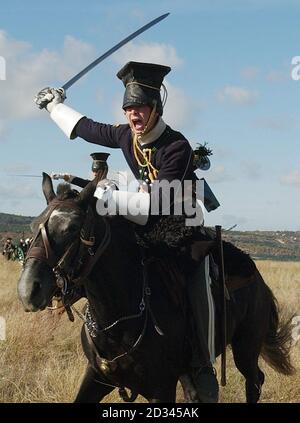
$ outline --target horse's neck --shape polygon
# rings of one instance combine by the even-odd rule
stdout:
[[[95,311],[97,320],[100,320],[102,324],[106,324],[114,320],[124,316],[135,314],[139,313],[139,305],[142,299],[143,291],[143,283],[141,269],[141,263],[139,249],[132,234],[130,227],[123,222],[114,221],[110,223],[111,237],[111,241],[96,264],[90,277],[90,281],[87,287],[87,295],[92,307]],[[103,236],[103,222],[99,222],[96,229],[97,236]]]

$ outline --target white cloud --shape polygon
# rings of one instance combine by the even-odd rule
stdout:
[[[270,82],[280,82],[286,80],[289,76],[281,71],[273,70],[267,74],[266,79]]]
[[[5,126],[4,121],[0,119],[0,143],[4,141],[5,139],[5,135],[7,128]]]
[[[166,104],[164,109],[164,113],[163,117],[166,123],[178,130],[183,130],[187,126],[191,129],[197,122],[198,116],[200,108],[200,105],[194,104],[194,101],[181,89],[174,86],[168,82],[165,83],[168,92],[168,96]]]
[[[145,11],[141,10],[143,9],[138,9],[137,8],[133,9],[130,13],[130,15],[134,17],[136,19],[141,20],[141,21],[145,19]]]
[[[42,88],[56,81],[62,82],[71,77],[85,65],[94,57],[94,51],[91,46],[70,36],[66,36],[61,51],[52,51],[45,49],[39,52],[34,52],[30,44],[10,38],[4,31],[0,31],[0,51],[6,61],[7,67],[6,81],[1,82],[1,93],[0,114],[5,124],[5,120],[13,119],[28,118],[38,115],[38,110],[33,101],[34,95]]]
[[[26,42],[12,39],[8,37],[7,33],[3,30],[0,30],[0,45],[1,57],[2,55],[7,63],[9,61],[17,55],[19,57],[27,53],[30,49],[30,44]]]
[[[262,168],[260,164],[256,162],[252,161],[243,161],[241,164],[242,172],[244,175],[246,177],[250,179],[259,179],[262,175]]]
[[[211,150],[213,150],[213,155],[220,160],[222,159],[226,159],[234,157],[235,152],[230,148],[226,146],[227,147],[223,147],[217,146],[219,147],[215,147]],[[208,147],[210,147],[210,145],[208,142]]]
[[[95,91],[95,98],[97,102],[97,103],[102,104],[104,104],[105,98],[105,96],[102,89],[97,88]]]
[[[219,101],[224,103],[229,101],[230,102],[234,104],[241,105],[250,105],[255,103],[259,96],[258,92],[256,91],[251,91],[246,89],[242,87],[226,85],[223,89],[218,92],[217,96]]]
[[[32,168],[31,166],[25,163],[15,163],[4,166],[1,168],[0,169],[4,171],[6,173],[16,173],[25,172],[29,172]]]
[[[112,102],[112,113],[114,117],[115,121],[115,123],[121,123],[119,124],[127,123],[122,107],[123,101],[123,93],[119,92],[114,95]]]
[[[253,126],[257,128],[268,129],[270,129],[276,131],[280,131],[280,132],[289,130],[293,123],[290,117],[284,116],[277,116],[275,117],[262,117],[257,119],[253,122]]]
[[[0,197],[2,202],[8,200],[32,199],[35,198],[35,199],[39,198],[39,195],[36,190],[32,185],[23,182],[19,184],[14,184],[9,183],[4,186],[2,183],[0,186]]]
[[[210,170],[206,173],[205,178],[209,183],[219,183],[229,181],[234,179],[226,170],[224,166],[220,165],[218,166],[214,166],[214,168]]]
[[[300,188],[300,170],[294,170],[296,171],[292,171],[285,175],[280,178],[280,182],[286,185],[290,185],[299,186]]]
[[[241,73],[244,78],[250,80],[251,80],[255,79],[258,75],[260,71],[258,67],[254,66],[249,66],[242,69]]]
[[[173,46],[165,44],[153,43],[138,43],[130,42],[123,47],[120,51],[113,56],[113,59],[118,63],[122,65],[129,61],[135,61],[151,63],[155,63],[172,67],[177,67],[183,64],[182,59],[178,57],[176,50]]]

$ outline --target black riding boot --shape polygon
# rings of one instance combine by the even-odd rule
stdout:
[[[197,343],[198,344],[193,350],[193,354],[191,366],[192,370],[191,376],[200,401],[204,403],[213,403],[218,402],[219,387],[214,368],[213,367],[211,361],[208,344],[209,308],[205,270],[205,260],[203,260],[197,267],[187,285],[189,301],[191,306],[194,320]]]

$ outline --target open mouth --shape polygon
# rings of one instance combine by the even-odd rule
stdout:
[[[132,124],[132,125],[136,131],[142,131],[144,128],[143,120],[138,118],[135,118],[131,120]]]

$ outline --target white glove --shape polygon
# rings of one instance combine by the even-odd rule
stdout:
[[[70,179],[70,175],[65,173],[51,173],[51,177],[53,180],[64,179],[66,181],[68,181]]]
[[[106,202],[112,198],[113,193],[117,188],[116,184],[110,180],[106,179],[102,179],[104,180],[99,181],[96,188],[94,196],[101,200],[105,203]]]
[[[65,91],[63,88],[53,88],[47,87],[43,89],[35,96],[34,100],[38,107],[41,109],[45,108],[51,113],[54,107],[58,104],[63,103],[66,98]]]
[[[147,223],[150,209],[150,195],[147,193],[138,193],[118,190],[114,183],[108,180],[103,180],[98,183],[94,195],[98,200],[96,205],[96,209],[99,215],[104,216],[113,216],[117,214],[123,215],[127,219],[140,225],[144,225]]]

